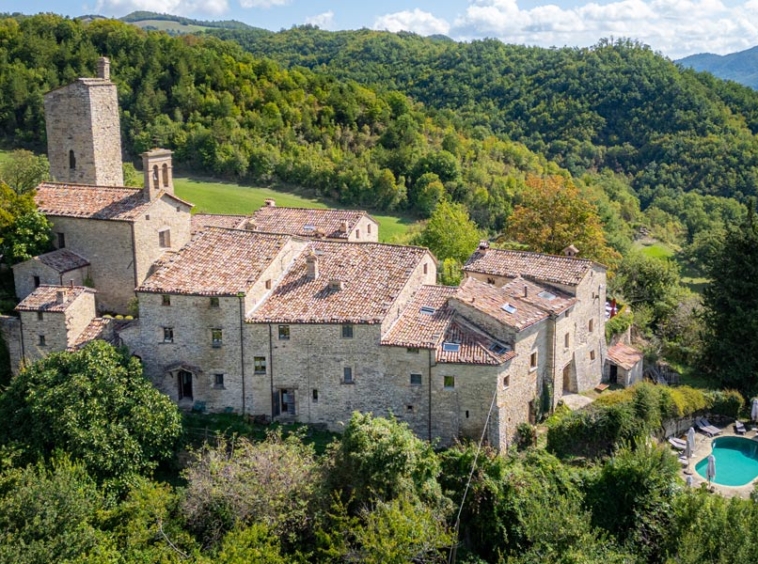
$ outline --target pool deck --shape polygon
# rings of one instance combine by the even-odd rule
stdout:
[[[693,481],[692,486],[696,488],[707,484],[707,480],[699,475],[695,469],[696,464],[702,459],[708,456],[712,452],[711,443],[716,438],[734,436],[756,440],[758,443],[758,431],[754,429],[743,435],[739,435],[735,433],[733,424],[723,426],[714,425],[723,431],[720,435],[711,438],[700,432],[696,432],[695,449],[688,466],[683,465],[679,475],[685,480],[691,475]],[[734,497],[749,498],[754,488],[755,481],[743,486],[734,487],[717,484],[711,484],[711,490],[725,497]],[[681,455],[680,450],[675,454]]]

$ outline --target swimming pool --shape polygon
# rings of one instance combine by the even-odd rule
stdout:
[[[714,439],[712,443],[712,453],[716,460],[716,476],[713,482],[717,484],[729,486],[742,486],[750,483],[758,477],[758,442],[753,440],[740,437],[724,437]],[[695,469],[700,476],[706,479],[707,456],[697,463]]]

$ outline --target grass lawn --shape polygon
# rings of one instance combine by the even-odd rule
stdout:
[[[279,206],[323,209],[345,207],[333,203],[288,191],[281,191],[263,187],[250,187],[228,182],[223,182],[193,177],[174,177],[174,183],[176,195],[196,205],[192,212],[199,213],[209,213],[246,215],[263,206],[266,199],[274,198]],[[415,220],[407,216],[389,215],[380,215],[371,213],[380,225],[379,235],[382,242],[393,242],[406,233]]]
[[[666,244],[659,241],[647,241],[643,242],[639,242],[637,245],[646,256],[663,259],[673,258],[675,254],[675,250]]]
[[[680,260],[679,256],[674,248],[662,242],[651,239],[645,239],[635,243],[635,247],[641,250],[641,252],[647,256],[662,259],[673,259],[677,261],[681,268],[681,284],[696,293],[701,293],[708,282],[708,279],[702,276],[702,274],[684,261]]]

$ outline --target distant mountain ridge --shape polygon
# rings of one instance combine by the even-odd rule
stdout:
[[[198,20],[169,14],[147,11],[136,11],[117,19],[144,29],[165,31],[174,35],[199,32],[211,29],[240,30],[253,31],[259,29],[236,20],[224,20],[214,21]],[[99,15],[86,15],[76,18],[87,21],[106,18]]]
[[[731,80],[758,90],[758,46],[743,51],[726,55],[720,55],[709,53],[695,54],[676,61],[683,66],[699,71],[706,71],[719,78]]]

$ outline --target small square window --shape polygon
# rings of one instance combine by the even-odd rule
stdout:
[[[421,386],[422,384],[422,375],[418,373],[414,373],[410,374],[410,385],[413,386]]]
[[[38,288],[41,284],[41,280],[39,276],[33,276],[33,283],[35,288]]]
[[[567,332],[564,337],[564,348],[569,348],[570,344],[570,334]]]
[[[168,248],[171,246],[170,233],[170,229],[165,229],[158,232],[159,237],[159,246],[162,248]]]
[[[455,388],[455,377],[453,376],[445,376],[444,375],[443,380],[444,389],[450,390]]]
[[[414,410],[414,406],[412,405],[407,405],[406,407],[406,411],[409,412],[413,412]]]
[[[503,378],[503,387],[504,389],[508,389],[510,384],[510,377],[509,375],[505,375]]]
[[[344,367],[343,370],[343,383],[352,383],[354,382],[353,377],[352,367]]]
[[[494,285],[495,285],[495,279],[490,277],[488,277],[487,280],[487,284]]]
[[[290,338],[290,326],[288,325],[279,325],[278,328],[278,336],[279,340],[289,340]]]
[[[61,249],[65,248],[65,234],[60,232],[58,233],[57,234],[57,249]]]
[[[420,350],[421,349],[415,348],[409,348],[411,347],[407,348],[407,352],[413,354],[419,354]]]
[[[596,356],[596,352],[595,350],[591,350],[590,353],[590,360],[593,361],[595,360]]]
[[[223,338],[223,334],[222,329],[212,329],[211,332],[212,341],[212,345],[214,348],[218,348],[222,346]]]
[[[38,346],[46,346],[46,339],[45,335],[38,335]]]
[[[211,297],[210,300],[210,307],[215,308],[221,307],[220,306],[220,301],[218,297]]]
[[[224,374],[216,373],[218,374],[214,374],[214,388],[218,388],[222,389],[225,387],[224,384]]]
[[[166,343],[173,343],[174,341],[174,335],[173,328],[171,327],[164,327],[163,330],[163,342]]]
[[[353,325],[349,324],[343,324],[342,327],[342,338],[348,339],[352,339],[353,337]]]
[[[254,359],[254,372],[257,374],[265,374],[267,370],[267,366],[266,357],[256,356]]]
[[[319,396],[318,389],[313,389],[312,392],[312,401],[314,402],[318,402]]]
[[[43,321],[44,317],[44,315],[42,311],[38,311],[37,314],[37,320],[39,321]]]
[[[533,352],[530,356],[530,368],[533,369],[537,368],[538,364],[538,354],[537,352]]]
[[[162,305],[165,306],[170,306],[171,304],[171,299],[170,295],[168,295],[164,294],[163,296],[162,294]]]

